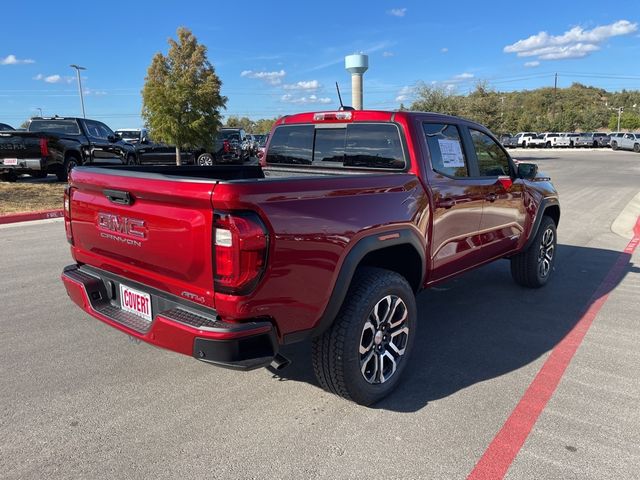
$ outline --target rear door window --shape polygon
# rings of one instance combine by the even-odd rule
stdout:
[[[426,138],[431,160],[433,170],[438,173],[451,177],[468,177],[469,173],[468,162],[465,155],[459,131],[457,126],[449,124],[423,123],[423,128]]]

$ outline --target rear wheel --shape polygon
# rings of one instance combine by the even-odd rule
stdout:
[[[545,148],[551,148],[551,146],[552,146],[550,141],[547,141],[545,145]]]
[[[9,171],[9,172],[1,174],[0,175],[0,180],[6,182],[16,182],[18,178],[18,175],[14,172],[16,171]]]
[[[618,149],[618,145],[616,141],[612,141],[614,142],[611,142],[611,146],[612,150],[616,150]]]
[[[404,277],[395,272],[376,268],[362,268],[357,271],[340,311],[332,326],[322,335],[314,340],[312,357],[315,374],[321,386],[326,390],[363,405],[369,405],[385,397],[396,387],[407,364],[416,333],[417,310],[414,292]]]
[[[526,142],[522,142],[522,148],[527,148],[527,144]]]
[[[209,153],[202,153],[198,158],[197,162],[199,166],[213,166],[213,163],[214,164],[212,155]]]
[[[67,181],[70,173],[72,169],[79,165],[79,162],[76,156],[68,156],[64,161],[62,168],[56,174],[59,181]]]
[[[640,144],[636,143],[635,145],[634,143],[633,151],[637,153],[640,153]]]
[[[520,285],[531,288],[538,288],[544,286],[547,282],[553,269],[557,242],[555,221],[548,216],[544,216],[542,220],[533,242],[526,250],[512,257],[511,258],[511,273],[514,280]]]
[[[130,154],[127,156],[126,165],[130,166],[137,165],[138,162],[137,161],[135,155],[131,154]]]

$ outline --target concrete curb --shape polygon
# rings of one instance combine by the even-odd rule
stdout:
[[[636,225],[636,221],[640,214],[640,191],[626,206],[613,222],[610,229],[616,234],[626,239],[632,239],[634,236],[634,228]]]
[[[63,209],[57,209],[55,210],[47,210],[41,211],[20,213],[4,215],[0,216],[0,225],[37,220],[58,218],[63,217]]]

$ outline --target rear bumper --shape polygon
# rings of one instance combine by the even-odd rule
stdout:
[[[64,269],[61,278],[69,296],[75,303],[92,316],[131,336],[153,345],[195,357],[199,360],[225,367],[244,370],[268,366],[278,351],[277,335],[273,326],[269,321],[255,321],[243,323],[223,322],[212,309],[203,309],[179,298],[92,267],[71,265]],[[150,294],[153,320],[149,322],[120,308],[120,283]]]
[[[27,173],[30,171],[39,171],[43,169],[43,165],[42,159],[18,159],[17,165],[6,165],[0,161],[0,172],[6,172],[13,171],[17,173]]]

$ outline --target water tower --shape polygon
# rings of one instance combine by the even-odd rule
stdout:
[[[345,57],[345,69],[350,72],[352,77],[352,107],[357,110],[362,110],[363,106],[363,74],[368,70],[368,56],[364,54],[353,54]]]

